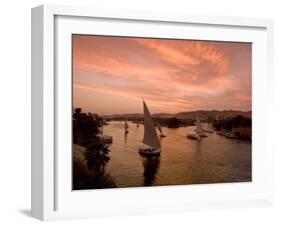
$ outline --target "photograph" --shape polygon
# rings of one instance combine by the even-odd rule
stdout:
[[[72,102],[72,162],[72,190],[140,187],[245,182],[252,182],[252,42],[241,42],[143,37],[108,36],[102,35],[72,34],[72,76]]]

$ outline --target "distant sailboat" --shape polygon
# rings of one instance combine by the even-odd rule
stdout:
[[[129,133],[129,129],[128,131],[129,127],[127,121],[126,119],[124,127],[125,129],[125,134]]]
[[[216,121],[220,119],[220,118],[217,113],[215,116],[215,119]]]
[[[196,116],[196,131],[198,136],[201,137],[206,137],[208,136],[204,133],[202,128],[200,119],[198,113]]]
[[[160,135],[158,136],[162,137],[166,137],[165,133],[164,135],[160,124],[158,122],[157,127],[157,128],[160,133]]]
[[[197,116],[199,115],[196,115],[196,129],[194,130],[198,133],[189,133],[187,134],[187,138],[194,140],[196,140],[200,139],[200,135],[199,137],[198,132],[200,129],[200,127],[198,121],[198,117]]]
[[[113,141],[113,137],[108,135],[104,135],[104,127],[103,129],[104,125],[103,118],[102,119],[100,131],[100,135],[101,133],[100,138],[101,142],[106,143],[112,143]]]
[[[201,126],[201,122],[198,113],[196,116],[196,133],[189,133],[187,134],[187,138],[195,140],[201,139],[199,138],[203,137],[207,137],[207,136],[203,131]]]
[[[143,100],[144,118],[144,134],[143,143],[147,146],[140,147],[139,149],[139,153],[145,156],[147,156],[160,155],[161,149],[160,151],[161,146],[160,141],[155,128],[153,120],[149,111],[147,107],[145,102]]]
[[[212,126],[212,123],[207,123],[204,129],[204,132],[210,133],[214,133],[214,130]],[[207,127],[207,128],[206,129],[206,127]]]

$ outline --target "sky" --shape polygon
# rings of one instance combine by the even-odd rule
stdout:
[[[144,99],[152,113],[173,113],[198,110],[238,110],[247,111],[251,110],[251,77],[252,47],[251,43],[202,41],[196,40],[181,40],[103,36],[87,35],[72,35],[72,50],[73,56],[72,60],[73,74],[73,107],[81,107],[83,111],[102,114],[142,113],[142,100]]]

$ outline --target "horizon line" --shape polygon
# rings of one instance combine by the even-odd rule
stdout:
[[[216,112],[231,111],[236,111],[245,113],[250,112],[252,112],[252,110],[237,110],[233,109],[217,110],[205,110],[201,109],[199,110],[182,111],[181,111],[174,113],[164,112],[160,112],[152,113],[152,115],[157,114],[168,114],[175,115],[181,113],[196,112],[200,111],[207,112],[211,112],[218,111]],[[118,115],[139,114],[143,114],[143,112],[122,113],[111,113],[103,114],[90,111],[85,111],[88,113],[103,115]],[[78,108],[80,108],[82,111],[83,113],[83,108],[79,107],[73,107],[73,111]]]

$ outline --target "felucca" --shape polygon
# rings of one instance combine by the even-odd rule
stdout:
[[[187,134],[187,138],[195,140],[201,139],[199,138],[203,137],[207,137],[207,136],[203,131],[201,126],[201,122],[198,113],[196,116],[196,133],[189,133]]]
[[[158,136],[162,137],[166,137],[165,133],[164,135],[160,124],[158,122],[157,127],[157,128],[160,133],[160,135]]]
[[[207,137],[207,136],[204,132],[202,128],[200,119],[198,113],[196,116],[196,131],[198,136],[201,137]]]
[[[143,144],[146,145],[139,148],[139,153],[144,156],[149,156],[160,155],[161,150],[161,146],[160,141],[155,128],[153,120],[149,111],[147,107],[145,102],[143,100],[144,119],[144,133]]]
[[[128,127],[129,128],[127,121],[126,119],[124,127],[125,129],[125,134],[129,133]]]
[[[105,143],[109,143],[108,144],[113,142],[113,137],[108,135],[104,135],[104,128],[103,130],[104,125],[103,118],[102,119],[100,131],[100,135],[101,133],[100,138],[101,142]]]
[[[214,133],[214,130],[211,123],[207,123],[206,125],[205,123],[204,130],[202,131],[209,133]]]
[[[136,124],[137,129],[139,126],[139,121],[137,117],[136,118],[135,122]]]

